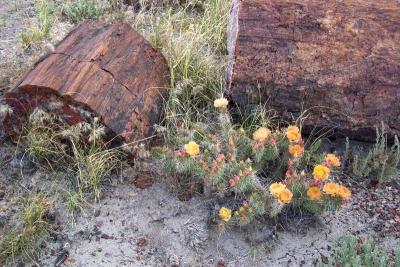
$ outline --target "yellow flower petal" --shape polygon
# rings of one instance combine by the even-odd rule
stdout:
[[[264,127],[260,127],[260,128],[256,130],[253,134],[253,140],[258,141],[263,141],[267,139],[270,136],[271,132],[268,128]]]
[[[225,98],[218,98],[220,99],[215,99],[214,102],[214,107],[216,108],[223,109],[227,108],[228,103],[229,103],[227,99]]]
[[[227,222],[228,221],[231,219],[232,212],[231,209],[223,207],[219,210],[219,217],[223,220]]]
[[[282,183],[274,183],[270,185],[269,189],[270,193],[276,197],[278,197],[279,193],[285,189],[286,189],[286,186]]]
[[[194,156],[200,153],[200,148],[198,144],[196,142],[192,141],[190,142],[184,146],[186,153],[190,155],[190,156]]]
[[[314,178],[319,181],[323,181],[325,180],[329,177],[330,173],[330,169],[327,167],[323,165],[317,165],[314,167],[313,174]]]

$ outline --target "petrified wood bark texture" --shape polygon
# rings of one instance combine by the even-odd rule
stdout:
[[[339,133],[362,139],[374,138],[375,128],[382,120],[392,134],[400,134],[400,2],[395,0],[328,0],[234,0],[231,17],[228,45],[230,62],[228,72],[229,94],[241,109],[250,103],[267,102],[285,118],[296,117],[308,109],[311,115],[305,122],[306,128],[321,127],[336,127]]]
[[[158,122],[161,113],[163,97],[166,96],[169,85],[169,70],[166,61],[162,55],[150,46],[148,42],[126,24],[120,24],[108,25],[96,22],[88,22],[82,24],[75,29],[61,42],[57,45],[54,52],[41,59],[10,92],[6,94],[6,102],[14,109],[14,113],[6,119],[8,126],[20,120],[22,114],[28,112],[37,106],[44,105],[50,100],[49,93],[53,93],[61,97],[66,103],[71,102],[88,108],[100,117],[105,125],[109,127],[115,134],[119,135],[129,142],[148,137],[152,132],[152,125]],[[64,103],[63,111],[67,116],[70,123],[75,123],[81,119],[68,105]]]

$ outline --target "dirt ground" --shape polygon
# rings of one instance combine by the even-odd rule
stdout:
[[[274,219],[259,218],[252,226],[230,228],[221,233],[217,225],[209,222],[210,215],[219,208],[218,199],[205,199],[201,194],[185,202],[179,200],[176,193],[169,187],[171,178],[163,176],[156,166],[157,162],[150,162],[149,167],[155,181],[151,187],[144,189],[135,188],[134,181],[138,174],[134,169],[129,167],[111,177],[104,190],[100,203],[91,204],[82,212],[72,218],[60,193],[66,186],[66,179],[43,171],[31,161],[1,134],[0,150],[0,232],[3,236],[14,222],[15,215],[18,211],[15,204],[18,198],[32,192],[43,192],[54,197],[53,225],[56,231],[43,246],[43,253],[37,262],[26,263],[18,256],[8,266],[55,266],[57,262],[62,262],[61,266],[237,266],[311,266],[323,255],[328,255],[332,250],[330,241],[347,233],[354,233],[363,236],[370,234],[376,236],[381,243],[391,250],[395,248],[396,240],[399,236],[400,212],[399,185],[392,185],[379,189],[364,189],[358,187],[349,203],[345,205],[335,214],[325,214],[319,218],[302,215],[293,216],[289,215]],[[34,60],[65,35],[72,26],[67,23],[61,22],[54,28],[51,41],[39,52],[23,50],[20,44],[20,35],[22,30],[32,18],[35,10],[31,0],[21,1],[0,0],[0,83],[1,91],[8,89],[15,76],[33,64]],[[394,209],[394,215],[379,217],[381,213],[376,213],[376,209],[383,210]],[[371,194],[375,197],[370,201]]]

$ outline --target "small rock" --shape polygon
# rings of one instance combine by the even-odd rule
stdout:
[[[54,265],[56,267],[62,266],[65,261],[66,261],[69,256],[69,252],[66,250],[62,250],[59,254]]]
[[[94,214],[95,217],[99,217],[101,213],[100,209],[97,209]]]
[[[10,163],[10,164],[13,168],[20,169],[21,169],[23,173],[28,174],[33,174],[36,170],[36,166],[32,158],[24,153],[17,153],[13,158]]]
[[[145,189],[153,185],[154,181],[152,177],[151,173],[140,173],[136,178],[134,181],[135,186],[141,189]]]
[[[147,245],[147,241],[145,237],[140,237],[137,242],[137,245],[141,247],[145,246]]]
[[[169,265],[172,267],[178,267],[180,264],[180,260],[178,256],[174,254],[170,256],[169,259]]]
[[[224,259],[223,261],[222,259],[218,261],[217,266],[218,267],[225,267],[225,264]]]
[[[101,235],[102,234],[101,229],[100,231],[97,225],[95,225],[92,232],[94,236],[95,235]]]
[[[113,239],[113,237],[108,235],[104,233],[102,235],[101,233],[101,238],[104,239]]]
[[[0,226],[6,225],[5,224],[8,219],[8,217],[6,213],[2,211],[0,211]]]
[[[131,227],[132,232],[134,232],[134,233],[138,231],[139,230],[137,225],[135,224],[134,223]]]

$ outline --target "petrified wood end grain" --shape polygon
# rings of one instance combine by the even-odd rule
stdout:
[[[259,103],[267,103],[285,119],[296,118],[304,111],[309,110],[310,117],[305,121],[305,128],[309,130],[315,127],[336,127],[336,132],[355,138],[373,140],[376,127],[383,121],[390,134],[400,134],[400,2],[393,0],[328,0],[234,0],[229,28],[229,61],[228,76],[229,94],[242,110],[250,104]]]

